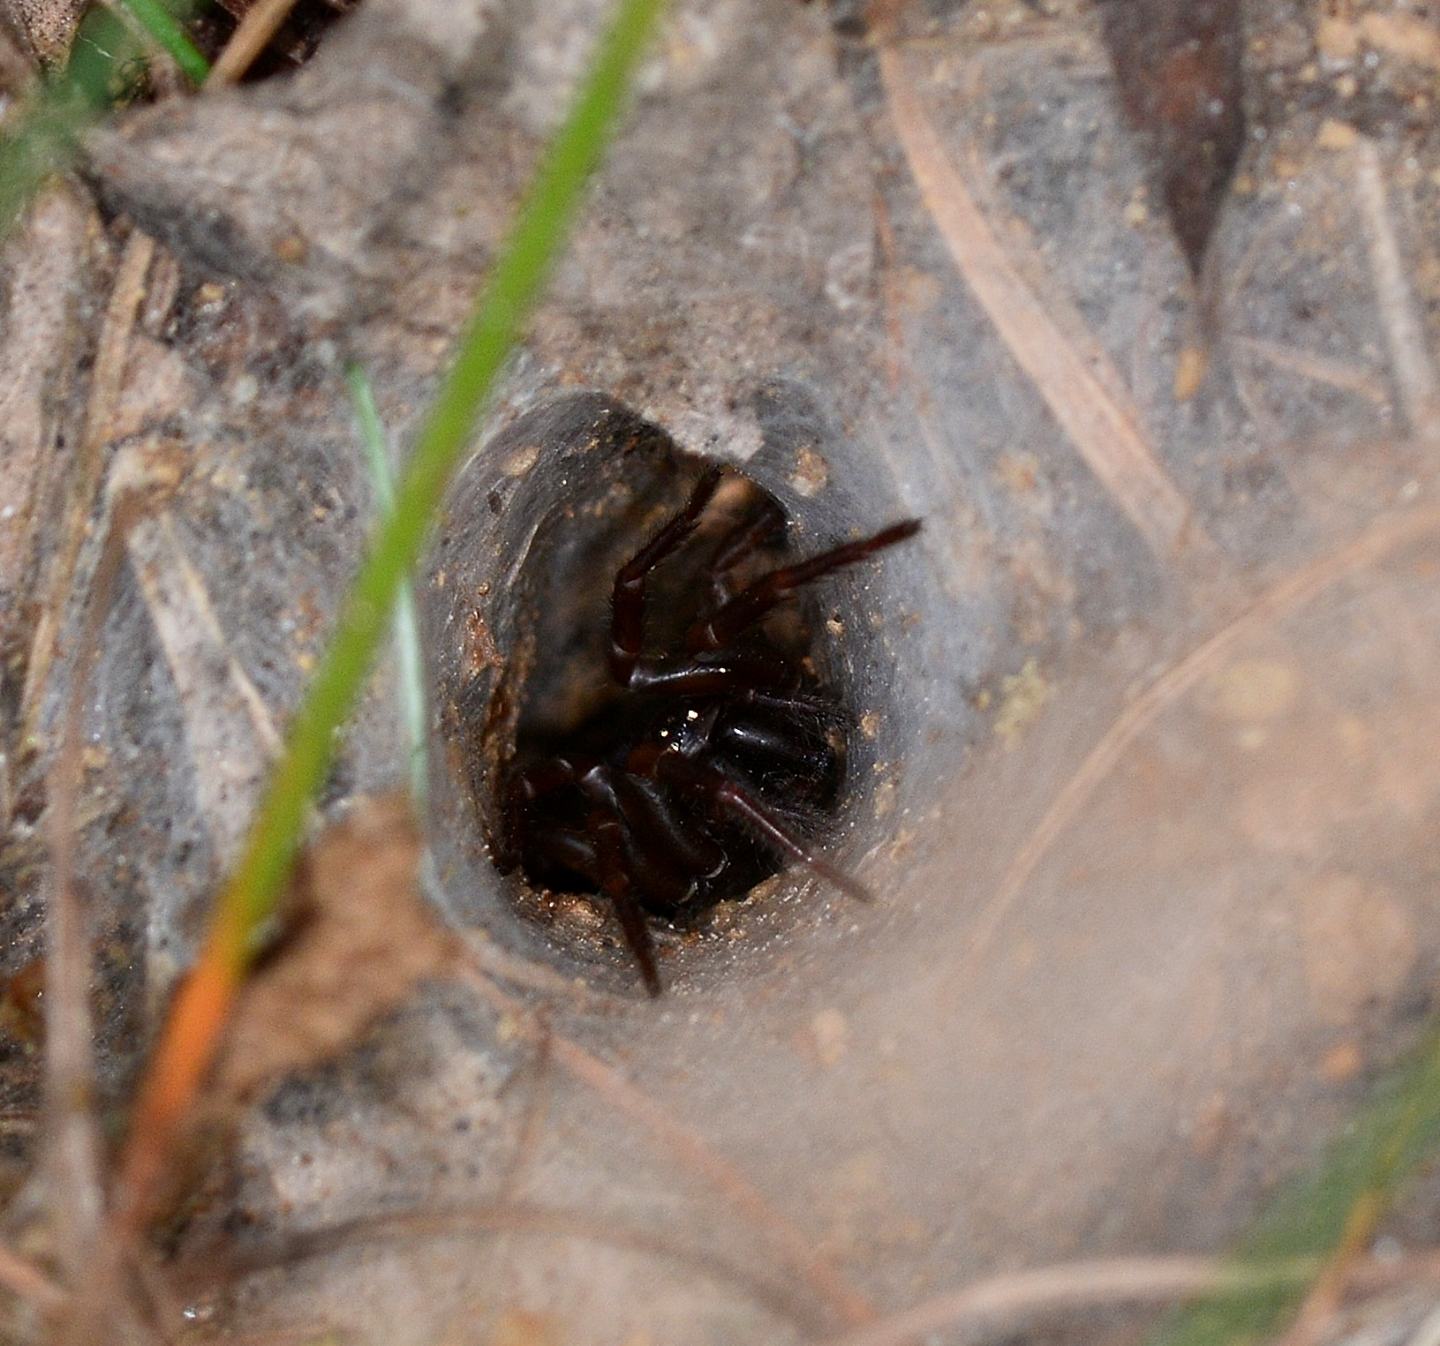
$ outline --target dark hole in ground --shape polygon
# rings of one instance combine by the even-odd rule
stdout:
[[[594,800],[555,761],[625,776],[603,818],[622,826],[608,853],[663,926],[704,928],[710,911],[790,866],[790,857],[717,802],[713,787],[648,769],[670,736],[706,735],[696,754],[702,765],[744,777],[743,787],[785,830],[844,871],[859,848],[878,844],[885,823],[855,806],[873,789],[875,723],[891,684],[868,667],[883,602],[864,601],[883,586],[887,556],[876,556],[820,579],[733,643],[737,654],[783,672],[773,692],[754,698],[711,688],[694,696],[636,695],[617,686],[608,664],[611,592],[616,572],[684,506],[708,464],[678,448],[662,430],[609,400],[584,394],[532,412],[498,435],[468,467],[452,499],[432,569],[427,603],[446,776],[437,792],[442,850],[462,851],[470,883],[452,884],[449,900],[460,918],[509,932],[553,960],[556,941],[579,963],[611,962],[631,987],[639,984],[608,903],[556,894],[594,893],[600,884]],[[646,653],[683,653],[686,632],[716,599],[708,564],[748,523],[770,516],[776,523],[723,580],[732,593],[757,575],[852,540],[888,519],[827,519],[809,527],[761,464],[757,477],[727,468],[692,537],[655,570],[645,625]],[[516,771],[545,779],[539,799],[522,808]],[[662,962],[689,957],[693,942],[662,935]],[[655,824],[657,799],[675,828]],[[441,872],[458,872],[454,854],[441,858]],[[832,883],[807,886],[835,897]]]

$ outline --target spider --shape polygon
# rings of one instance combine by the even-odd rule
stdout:
[[[611,698],[562,735],[521,741],[502,781],[503,870],[519,865],[536,887],[602,893],[612,905],[650,996],[660,995],[661,983],[648,917],[691,926],[721,900],[742,895],[788,860],[800,862],[842,891],[865,900],[866,889],[816,854],[806,835],[837,800],[843,776],[846,715],[815,675],[803,635],[777,611],[798,589],[916,535],[921,521],[909,519],[807,559],[764,570],[765,551],[784,534],[786,519],[780,505],[738,473],[718,466],[705,471],[686,503],[618,571],[613,582],[607,655]],[[724,483],[753,497],[694,564],[694,580],[710,591],[697,604],[681,590],[671,602],[647,590],[661,587],[677,553],[702,551],[695,537]],[[647,653],[647,633],[664,626],[681,652],[658,656]]]

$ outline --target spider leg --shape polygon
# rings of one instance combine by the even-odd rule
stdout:
[[[647,660],[632,665],[628,687],[633,691],[651,694],[702,698],[734,693],[786,690],[795,680],[795,673],[779,655],[762,650],[736,650],[708,659],[683,660],[672,663]]]
[[[675,905],[681,905],[693,892],[698,882],[715,878],[726,865],[726,853],[719,843],[696,827],[687,827],[677,814],[666,792],[656,780],[627,771],[616,776],[615,793],[623,816],[633,835],[664,856],[667,866],[677,874],[690,874],[697,877],[686,882],[686,891]]]
[[[611,674],[620,686],[628,686],[643,649],[646,581],[650,573],[690,537],[721,481],[724,469],[718,465],[706,471],[695,487],[687,504],[658,531],[617,573],[612,592],[611,632],[608,659]]]
[[[601,890],[611,902],[619,920],[626,943],[638,963],[648,993],[652,998],[660,996],[662,990],[653,940],[643,912],[633,893],[627,872],[623,828],[619,820],[598,807],[589,814],[586,826],[595,848]]]
[[[744,690],[736,699],[741,704],[763,710],[775,711],[788,720],[795,717],[806,717],[819,726],[836,726],[846,723],[849,717],[844,707],[830,697],[801,690],[777,692],[757,688]]]
[[[911,519],[897,523],[867,538],[844,544],[814,557],[777,569],[759,577],[738,594],[690,627],[685,639],[686,648],[693,653],[721,649],[762,618],[798,588],[836,570],[863,560],[916,534],[921,528],[921,520]]]
[[[512,766],[505,781],[503,805],[501,846],[495,857],[496,864],[502,873],[508,873],[515,867],[516,858],[526,850],[524,821],[526,809],[542,797],[569,786],[579,786],[583,772],[590,766],[590,762],[561,756],[554,756],[531,762],[522,767]]]
[[[783,532],[787,518],[778,503],[766,495],[753,518],[745,519],[724,535],[705,568],[710,578],[713,597],[717,604],[727,601],[733,594],[727,581],[728,574],[770,539]]]
[[[586,834],[574,829],[555,826],[538,830],[531,842],[531,849],[549,863],[582,876],[598,886],[600,882],[598,860],[593,840]]]
[[[834,755],[822,733],[811,736],[809,741],[797,734],[752,719],[732,719],[725,722],[715,734],[718,748],[729,752],[773,764],[775,768],[796,777],[817,777],[833,767]]]
[[[738,781],[720,769],[708,766],[675,752],[666,752],[656,762],[656,776],[706,801],[719,811],[740,822],[849,896],[867,903],[873,900],[872,894],[861,884],[818,856],[787,828]]]
[[[623,847],[637,903],[664,916],[693,897],[697,879],[711,879],[724,864],[724,851],[707,837],[693,838],[675,816],[658,787],[637,777],[633,772],[587,758],[558,756],[537,761],[516,773],[510,796],[517,829],[525,807],[546,795],[571,786],[583,797],[586,809],[601,809],[621,823]],[[543,859],[560,863],[600,885],[593,849],[587,866],[579,846],[591,846],[581,835],[549,819],[544,826],[532,829],[527,848]]]
[[[703,833],[696,837],[675,814],[658,782],[647,781],[630,769],[598,765],[583,776],[581,786],[590,800],[617,818],[623,826],[623,844],[638,905],[660,916],[673,916],[693,898],[700,883],[715,877],[725,865],[724,849]]]
[[[545,795],[569,786],[579,786],[585,774],[594,764],[588,759],[578,757],[556,755],[531,762],[513,771],[511,777],[511,790],[523,804],[531,803]]]
[[[648,992],[657,996],[660,988],[653,947],[643,908],[652,904],[662,909],[689,897],[692,885],[664,849],[655,847],[656,831],[645,811],[642,795],[638,815],[633,800],[639,793],[628,774],[591,759],[556,756],[535,761],[513,773],[507,800],[515,842],[542,871],[550,865],[580,875],[594,884],[615,909],[626,943],[638,961]],[[551,817],[530,829],[523,829],[525,808],[563,789],[574,789],[581,797],[575,802],[588,809],[583,831]]]

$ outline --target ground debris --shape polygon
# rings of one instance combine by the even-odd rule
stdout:
[[[1238,0],[1201,0],[1197,3],[1176,3],[1172,0],[1127,1],[1104,6],[1104,32],[1126,113],[1132,125],[1146,140],[1151,167],[1161,182],[1170,223],[1192,272],[1198,275],[1244,141],[1241,14]]]
[[[369,1026],[402,1003],[422,979],[443,975],[455,946],[421,897],[415,880],[422,842],[407,800],[394,796],[363,800],[314,842],[299,864],[283,930],[241,996],[226,1038],[212,1098],[243,1101],[284,1076],[323,1063],[354,1043]]]

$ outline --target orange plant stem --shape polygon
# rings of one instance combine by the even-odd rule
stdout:
[[[139,1233],[154,1211],[163,1184],[164,1170],[175,1151],[175,1145],[219,1049],[221,1036],[240,985],[245,963],[242,942],[228,925],[217,928],[179,988],[137,1100],[121,1162],[115,1209],[116,1231],[123,1237]]]

